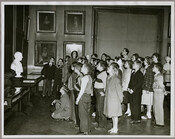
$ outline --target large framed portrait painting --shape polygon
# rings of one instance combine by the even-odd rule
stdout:
[[[55,11],[37,11],[37,32],[55,32]]]
[[[53,57],[56,59],[56,51],[57,45],[56,41],[36,41],[35,44],[35,65],[37,66],[41,66],[48,62],[49,62],[50,58]]]
[[[65,34],[80,35],[84,35],[85,33],[85,12],[83,11],[65,11],[65,26],[64,30]]]
[[[78,52],[78,56],[81,57],[85,55],[85,42],[73,41],[66,41],[65,43],[64,41],[63,51],[64,59],[66,56],[67,55],[71,56],[71,54],[73,51],[77,51]]]

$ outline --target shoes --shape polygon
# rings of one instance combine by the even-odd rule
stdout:
[[[74,121],[70,119],[68,119],[69,124],[70,123],[73,123]]]
[[[77,135],[89,135],[89,133],[87,132],[78,132]]]
[[[96,115],[96,113],[94,111],[92,114],[92,117],[95,117]]]
[[[131,115],[131,113],[130,112],[126,112],[125,115],[125,116],[130,117]]]
[[[98,131],[106,129],[103,127],[95,127],[95,130],[99,130]]]
[[[165,126],[163,125],[159,125],[155,124],[154,127],[155,128],[161,128]]]
[[[97,125],[99,123],[95,122],[92,122],[93,125]]]
[[[142,122],[139,120],[133,120],[129,123],[134,124],[140,124]]]
[[[76,128],[80,128],[79,127],[77,124],[73,126]]]
[[[117,134],[118,133],[118,129],[117,131],[111,131],[110,134]]]
[[[145,120],[153,118],[150,116],[142,116],[141,119]]]
[[[115,134],[118,133],[118,129],[112,128],[109,130],[107,131],[111,134]]]
[[[54,119],[57,121],[64,121],[64,119]]]
[[[131,113],[130,109],[129,111],[128,109],[125,113],[125,115],[127,115]]]
[[[69,121],[69,117],[67,117],[63,119],[66,121]]]

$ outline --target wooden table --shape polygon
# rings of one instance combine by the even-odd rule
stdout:
[[[26,87],[16,87],[18,88],[21,90],[16,90],[16,89],[15,87],[15,92],[14,90],[13,95],[5,97],[4,100],[4,109],[5,111],[10,108],[11,108],[16,104],[18,103],[18,111],[21,112],[21,103],[24,97],[27,96],[27,101],[30,101],[30,88]]]
[[[5,111],[10,108],[11,108],[16,104],[18,104],[18,111],[21,112],[21,103],[25,96],[27,96],[27,102],[29,105],[33,105],[32,104],[30,101],[30,97],[32,88],[36,89],[35,90],[35,93],[39,92],[38,91],[38,86],[39,82],[43,79],[41,75],[38,75],[30,74],[25,77],[24,78],[23,83],[19,86],[15,87],[16,90],[16,88],[20,88],[20,90],[15,92],[14,92],[12,96],[5,97],[4,100],[4,109]]]
[[[22,86],[30,87],[30,89],[34,88],[35,90],[34,94],[36,95],[38,92],[38,84],[39,84],[42,79],[43,81],[43,77],[39,74],[40,75],[36,74],[31,73],[31,74],[28,75],[24,78]]]

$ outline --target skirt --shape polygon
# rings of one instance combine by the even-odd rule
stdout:
[[[153,92],[149,92],[148,90],[148,94],[146,90],[143,90],[142,93],[142,97],[141,104],[144,105],[153,105]]]

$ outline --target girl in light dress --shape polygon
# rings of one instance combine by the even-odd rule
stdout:
[[[113,123],[113,127],[109,130],[107,131],[110,133],[118,133],[118,117],[122,115],[122,108],[121,104],[123,100],[122,88],[122,84],[120,78],[119,80],[118,75],[119,65],[116,63],[112,63],[108,68],[107,73],[108,71],[109,75],[107,78],[106,87],[105,97],[104,106],[104,113],[108,118],[112,118]]]
[[[131,116],[130,103],[130,93],[128,91],[128,86],[129,84],[132,71],[132,61],[127,60],[126,62],[125,60],[124,66],[125,68],[123,72],[122,81],[122,86],[124,98],[123,99],[123,104],[126,104],[127,106],[127,112],[126,110],[125,115],[130,116]]]

